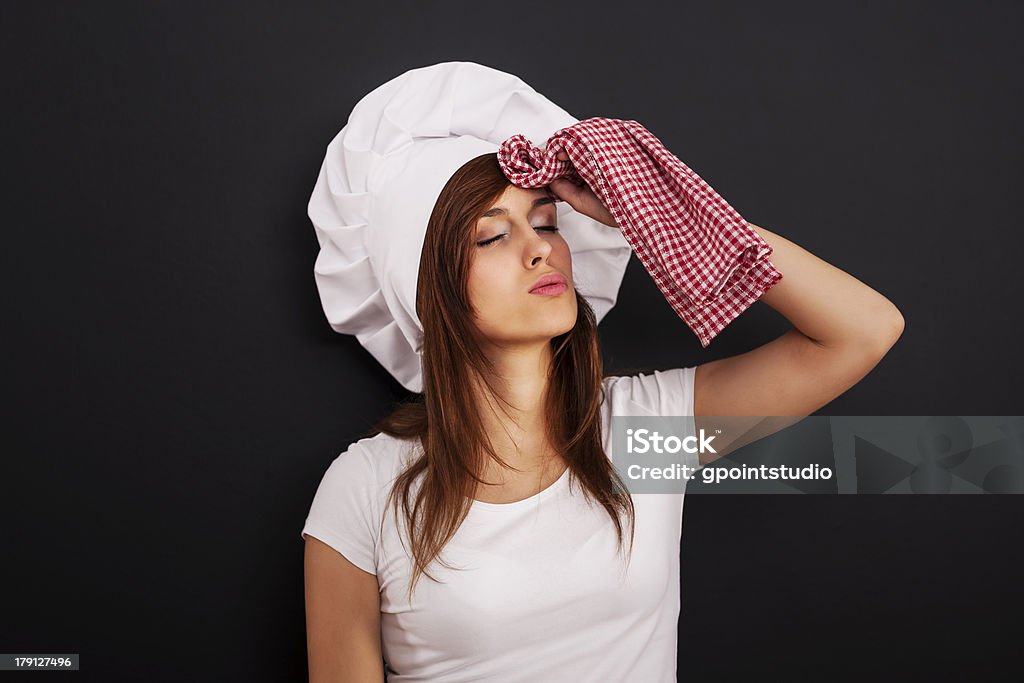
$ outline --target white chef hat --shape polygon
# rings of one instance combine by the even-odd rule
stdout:
[[[404,386],[415,393],[423,391],[420,359],[423,330],[415,309],[419,262],[427,223],[438,196],[450,177],[465,163],[485,153],[494,153],[508,137],[521,133],[542,148],[552,134],[579,121],[516,76],[472,62],[446,62],[407,71],[373,90],[356,104],[346,124],[329,145],[307,209],[321,248],[313,270],[324,312],[333,330],[354,336]],[[631,251],[620,232],[580,214],[565,202],[556,203],[561,234],[569,245],[573,261],[574,284],[591,305],[598,321],[614,306]]]

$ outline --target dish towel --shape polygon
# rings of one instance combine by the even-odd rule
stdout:
[[[524,188],[542,188],[558,178],[566,178],[579,187],[585,182],[610,211],[628,244],[651,276],[668,302],[706,348],[715,336],[783,277],[768,259],[773,250],[716,191],[672,153],[638,121],[594,117],[556,131],[541,150],[520,133],[502,142],[497,154],[503,172],[514,185]],[[559,151],[565,151],[570,161],[557,160]]]

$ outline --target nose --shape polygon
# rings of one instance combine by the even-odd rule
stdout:
[[[528,232],[529,236],[524,246],[524,263],[529,268],[534,268],[542,264],[546,261],[552,250],[552,245],[531,227]]]

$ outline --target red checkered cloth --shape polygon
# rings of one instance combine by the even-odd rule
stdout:
[[[651,133],[637,121],[599,117],[582,120],[553,134],[542,151],[521,133],[504,141],[496,154],[504,173],[516,187],[540,188],[563,176],[579,187],[586,182],[611,213],[626,240],[674,310],[707,347],[714,337],[783,277],[767,258],[774,251],[716,191],[672,153]],[[570,161],[558,161],[557,154],[564,149]]]

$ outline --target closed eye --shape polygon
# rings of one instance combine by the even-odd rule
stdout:
[[[497,242],[503,238],[508,236],[508,233],[500,233],[500,234],[482,241],[478,241],[476,244],[481,247],[485,247]],[[559,231],[559,227],[552,225],[548,225],[544,226],[538,226],[534,228],[536,231],[540,231],[552,233],[555,233]]]

